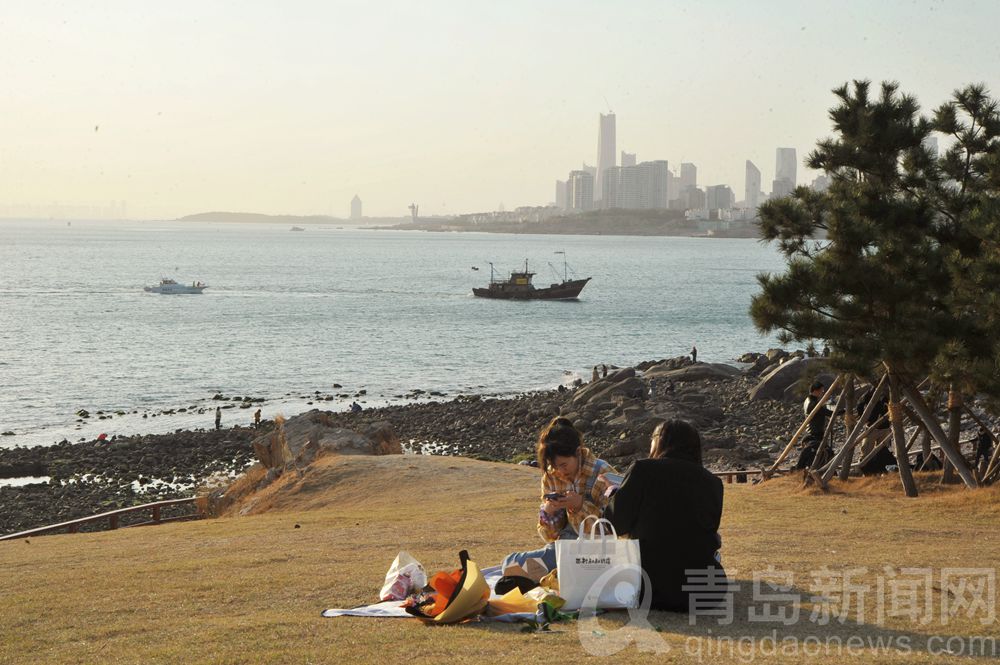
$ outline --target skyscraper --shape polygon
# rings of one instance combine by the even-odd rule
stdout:
[[[351,209],[350,218],[353,220],[360,220],[362,217],[362,202],[358,195],[355,195],[351,201]]]
[[[761,190],[761,174],[759,169],[750,160],[746,160],[745,167],[746,171],[745,178],[745,207],[755,212],[760,204],[759,197]]]
[[[682,163],[680,170],[680,192],[682,192],[688,188],[693,188],[697,187],[697,167],[692,163]]]
[[[624,151],[621,151],[621,162],[620,166],[624,167],[636,165],[636,153],[628,153]]]
[[[589,172],[581,170],[569,172],[567,184],[567,204],[569,209],[582,211],[593,210],[593,200],[594,178]]]
[[[710,210],[723,209],[727,209],[731,208],[734,202],[734,196],[731,188],[727,185],[707,186],[705,191],[706,201],[706,207]]]
[[[621,167],[615,166],[607,169],[603,180],[603,188],[601,202],[601,208],[607,209],[622,208],[619,188],[621,180]]]
[[[616,119],[613,112],[608,114],[599,114],[599,132],[597,166],[597,171],[595,181],[596,192],[603,192],[604,170],[616,166]]]
[[[556,180],[555,199],[555,206],[564,210],[568,208],[567,197],[567,181]]]

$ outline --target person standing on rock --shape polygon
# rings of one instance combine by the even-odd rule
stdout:
[[[599,459],[587,448],[583,446],[583,435],[567,418],[557,416],[541,432],[536,449],[538,466],[544,471],[541,483],[542,502],[539,512],[537,530],[546,545],[538,550],[512,553],[505,558],[501,567],[504,575],[510,574],[524,576],[525,564],[531,559],[540,559],[549,572],[556,568],[555,540],[576,539],[581,522],[589,516],[600,516],[609,499],[604,495],[609,486],[602,474],[615,472],[614,468],[604,460]]]
[[[594,382],[598,381],[600,377],[599,376],[598,368],[596,365],[593,367],[592,378],[592,382]]]
[[[216,431],[221,429],[221,417],[222,419],[221,407],[217,407],[215,415],[215,427]]]
[[[255,429],[259,429],[260,422],[261,418],[261,410],[259,407],[254,414],[254,425]]]
[[[690,353],[693,364],[697,362],[697,354],[698,352],[696,346],[693,345]]]
[[[602,377],[607,377],[608,373],[608,368],[606,364],[602,364]]]

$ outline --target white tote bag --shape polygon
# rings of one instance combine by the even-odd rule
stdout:
[[[607,520],[590,516],[581,523],[577,539],[565,539],[556,541],[555,546],[560,596],[566,600],[565,608],[569,610],[581,609],[586,598],[588,606],[593,606],[595,599],[597,608],[614,609],[625,609],[638,607],[642,575],[639,544],[638,540],[619,539],[613,525]],[[605,525],[610,535],[597,531],[598,525]],[[588,535],[586,531],[587,522],[594,519]]]

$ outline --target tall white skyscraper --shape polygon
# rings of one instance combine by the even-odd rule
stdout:
[[[621,151],[621,162],[620,166],[624,167],[636,165],[636,153],[628,153],[624,151]]]
[[[351,211],[350,218],[353,220],[360,220],[362,217],[362,202],[358,195],[355,195],[351,201]]]
[[[595,181],[595,189],[599,196],[603,189],[604,170],[616,166],[617,153],[616,146],[616,119],[614,113],[608,114],[600,114],[597,165],[597,171]]]
[[[929,134],[923,141],[922,144],[925,149],[930,152],[933,158],[938,158],[939,154],[938,137]]]
[[[581,170],[569,172],[567,184],[567,200],[568,208],[575,210],[583,211],[592,210],[594,206],[593,200],[594,178],[589,172]]]
[[[785,179],[789,181],[794,189],[797,183],[797,160],[795,148],[776,148],[776,159],[775,180]]]
[[[621,201],[619,189],[621,178],[621,167],[615,166],[606,170],[603,181],[603,188],[600,208],[606,209],[621,208]]]
[[[759,169],[750,160],[746,160],[745,191],[745,195],[744,199],[746,208],[755,211],[760,205],[759,197],[761,190],[761,174]]]
[[[568,206],[567,201],[567,181],[557,180],[556,179],[555,202],[556,207],[563,209],[567,209]]]

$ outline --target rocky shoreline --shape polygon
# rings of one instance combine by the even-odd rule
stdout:
[[[774,349],[767,354],[749,354],[740,359],[747,368],[693,362],[687,357],[645,362],[633,368],[610,368],[608,376],[575,388],[528,393],[505,397],[461,396],[449,401],[425,402],[373,408],[358,412],[323,412],[327,425],[357,430],[380,423],[389,423],[407,452],[421,454],[451,454],[513,463],[533,458],[538,431],[556,414],[571,418],[584,432],[587,446],[620,468],[644,454],[653,428],[661,419],[678,418],[691,422],[702,432],[705,463],[712,470],[755,469],[771,462],[801,422],[801,409],[794,383],[820,369],[805,367],[813,360]],[[50,482],[12,487],[0,485],[0,535],[156,500],[191,496],[214,476],[233,476],[254,461],[253,439],[269,432],[274,423],[264,421],[260,429],[237,427],[215,431],[195,430],[39,447],[0,449],[0,479],[26,475],[51,477]],[[777,366],[795,369],[762,394],[762,374],[773,375]]]

